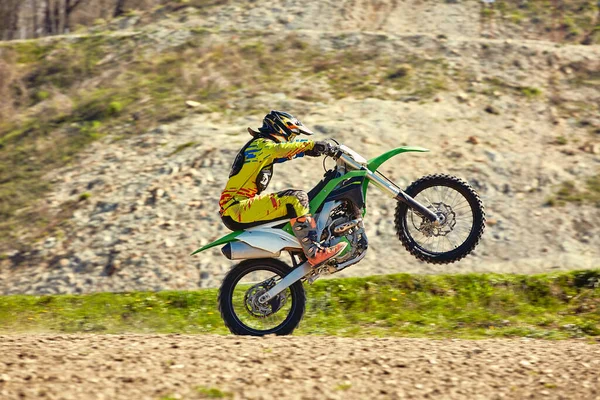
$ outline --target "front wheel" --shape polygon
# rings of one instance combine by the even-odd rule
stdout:
[[[402,202],[397,203],[395,215],[395,226],[398,237],[408,251],[420,260],[435,264],[446,264],[456,262],[472,252],[477,245],[484,231],[485,223],[485,214],[482,202],[478,195],[470,185],[461,179],[447,175],[438,174],[426,176],[414,182],[406,189],[406,193],[441,217],[441,222],[437,226]]]
[[[243,261],[232,268],[225,278],[219,291],[218,300],[220,313],[225,324],[233,334],[240,335],[262,336],[270,334],[283,335],[291,334],[300,322],[305,310],[305,293],[301,281],[298,281],[267,302],[262,304],[258,301],[259,297],[274,286],[291,271],[290,267],[283,262],[276,259],[253,259]]]

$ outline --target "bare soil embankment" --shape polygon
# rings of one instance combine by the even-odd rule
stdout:
[[[0,43],[0,95],[12,101],[0,104],[0,165],[0,294],[37,294],[185,290],[218,286],[232,265],[216,248],[191,258],[189,253],[229,232],[219,220],[217,203],[236,153],[250,138],[245,128],[259,126],[265,113],[274,108],[291,112],[316,131],[315,139],[335,138],[369,158],[405,144],[431,148],[428,154],[407,154],[389,161],[380,170],[403,188],[425,174],[446,173],[464,178],[478,191],[486,207],[488,228],[474,254],[447,267],[423,264],[405,251],[395,235],[394,204],[375,190],[369,191],[365,223],[370,246],[364,261],[342,272],[340,276],[363,276],[403,272],[425,274],[480,272],[532,274],[561,270],[598,268],[600,245],[600,45],[559,45],[527,30],[552,22],[550,7],[530,3],[527,9],[508,7],[496,26],[494,38],[482,37],[480,1],[461,2],[374,0],[315,1],[309,5],[280,0],[206,2],[198,0],[158,9],[90,29],[92,34]],[[323,177],[319,160],[305,158],[278,166],[269,190],[311,189]],[[596,8],[589,6],[580,16],[595,22]]]
[[[285,399],[443,398],[486,399],[509,398],[599,399],[600,394],[600,347],[581,340],[551,342],[531,339],[478,341],[374,338],[358,339],[319,337],[248,338],[217,336],[141,335],[0,335],[0,399],[200,399],[204,398]]]

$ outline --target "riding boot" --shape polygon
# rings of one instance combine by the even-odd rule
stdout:
[[[291,219],[292,228],[296,237],[300,242],[308,261],[312,266],[316,266],[338,255],[346,248],[347,244],[343,242],[339,243],[334,246],[325,248],[326,247],[321,246],[317,238],[316,221],[309,215],[303,216]]]

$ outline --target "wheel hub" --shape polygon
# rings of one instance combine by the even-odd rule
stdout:
[[[413,222],[415,228],[428,237],[434,237],[445,236],[453,231],[456,224],[456,215],[450,206],[444,203],[432,203],[433,209],[438,218],[438,221],[432,222],[425,218],[422,218],[420,225],[418,226]]]
[[[244,301],[246,309],[252,316],[259,318],[265,318],[276,313],[278,311],[285,305],[287,298],[285,291],[279,294],[268,301],[263,303],[259,302],[260,297],[273,287],[274,287],[276,283],[273,279],[269,279],[269,280],[258,283],[246,291]]]

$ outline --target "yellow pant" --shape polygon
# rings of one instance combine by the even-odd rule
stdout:
[[[267,221],[280,218],[289,214],[287,209],[292,208],[296,214],[289,217],[303,216],[309,213],[309,200],[306,192],[298,190],[286,190],[281,192],[256,196],[248,199],[243,200],[227,208],[222,215],[223,217],[228,216],[236,222],[241,224],[262,221]]]

